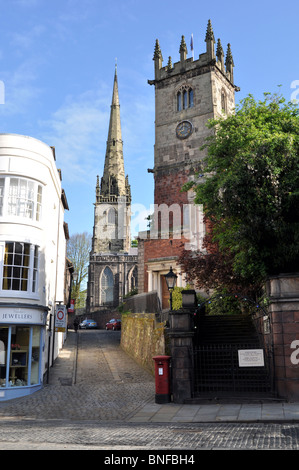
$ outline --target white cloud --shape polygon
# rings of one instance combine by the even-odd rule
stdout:
[[[104,84],[99,91],[88,91],[76,97],[68,96],[64,104],[52,115],[50,120],[44,121],[39,123],[41,127],[47,129],[42,134],[42,140],[56,148],[57,165],[62,169],[62,174],[64,182],[90,182],[94,187],[95,181],[95,176],[102,171],[105,154],[105,145],[107,137],[110,107],[110,96],[108,96]]]
[[[47,29],[42,25],[36,25],[31,28],[25,32],[15,32],[11,33],[12,40],[12,44],[14,47],[28,49],[38,40],[45,31]]]

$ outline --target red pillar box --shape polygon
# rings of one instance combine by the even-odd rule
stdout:
[[[155,362],[155,385],[156,387],[155,402],[159,404],[168,403],[170,402],[170,370],[169,366],[170,356],[156,356],[152,358]]]

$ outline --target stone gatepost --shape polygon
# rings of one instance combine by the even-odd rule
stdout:
[[[173,403],[183,403],[192,397],[193,360],[192,362],[193,344],[192,319],[190,311],[186,309],[174,311],[169,311],[170,328],[168,335],[170,342],[170,349],[172,369],[172,385]]]
[[[269,311],[272,321],[272,327],[274,354],[274,370],[277,394],[282,398],[292,401],[299,401],[299,273],[294,274],[283,274],[270,278],[267,284],[267,292],[270,299],[270,304]]]

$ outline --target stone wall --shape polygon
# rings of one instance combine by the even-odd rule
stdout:
[[[270,278],[267,287],[268,295],[270,299],[270,305],[269,312],[271,317],[274,353],[275,375],[276,388],[279,396],[287,399],[290,401],[298,401],[299,399],[299,332],[299,275],[297,274],[284,274]]]
[[[157,323],[155,319],[155,313],[144,314],[134,313],[122,315],[122,322],[121,345],[122,349],[138,363],[152,374],[154,374],[154,364],[153,357],[157,355],[165,355],[164,323]]]

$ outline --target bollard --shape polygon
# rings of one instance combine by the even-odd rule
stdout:
[[[171,402],[170,395],[170,370],[169,366],[170,356],[156,356],[152,358],[155,362],[155,384],[156,388],[155,401],[158,404],[162,404]]]

